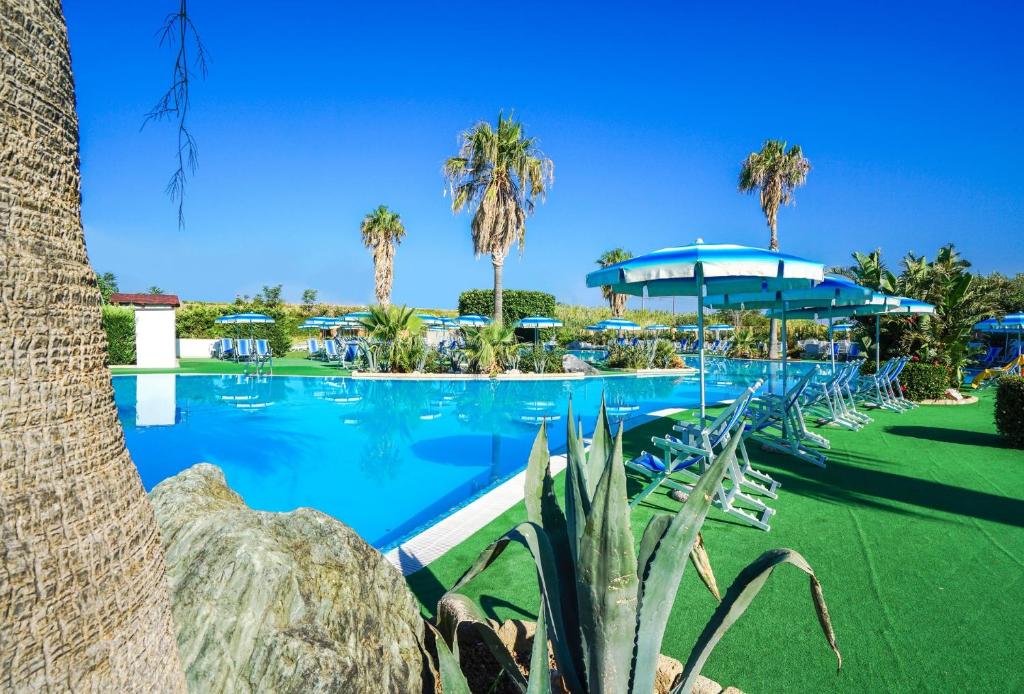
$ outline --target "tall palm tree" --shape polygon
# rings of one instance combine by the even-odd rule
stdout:
[[[614,317],[622,317],[625,311],[628,295],[613,292],[611,286],[606,285],[601,287],[603,298],[608,301]],[[620,247],[605,251],[595,262],[601,267],[605,268],[623,261],[633,258],[633,253]]]
[[[380,205],[365,217],[361,225],[361,232],[364,245],[372,250],[375,272],[375,292],[377,302],[383,306],[389,306],[393,282],[393,266],[396,246],[400,243],[406,232],[399,214],[390,210],[386,205]]]
[[[0,421],[0,527],[4,550],[0,554],[0,688],[4,690],[186,691],[169,604],[165,564],[154,514],[126,448],[114,402],[96,276],[88,262],[81,223],[77,117],[66,26],[59,0],[0,0],[0,64],[18,67],[0,72],[0,137],[5,155],[0,158]]]
[[[788,149],[786,141],[769,139],[764,142],[760,151],[751,153],[742,163],[738,183],[739,193],[759,192],[760,205],[770,230],[769,250],[779,250],[777,227],[779,206],[792,204],[795,189],[804,185],[811,166],[809,160],[805,158],[799,145],[794,145]],[[778,358],[778,322],[772,318],[770,325],[770,358]]]
[[[475,207],[471,228],[474,250],[477,257],[485,253],[491,256],[494,274],[494,321],[503,322],[502,277],[505,259],[513,244],[518,244],[521,253],[525,242],[526,218],[534,212],[536,200],[544,201],[548,189],[553,182],[553,163],[540,150],[535,138],[525,136],[520,122],[499,112],[497,129],[484,120],[462,134],[459,154],[446,160],[443,173],[448,183],[454,213]]]

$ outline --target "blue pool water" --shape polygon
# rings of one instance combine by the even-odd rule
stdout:
[[[337,378],[143,375],[114,377],[115,396],[128,445],[147,489],[199,461],[221,466],[229,484],[252,508],[281,512],[308,505],[341,519],[380,550],[390,548],[523,469],[541,417],[559,418],[550,427],[552,451],[564,446],[564,418],[570,394],[587,433],[591,431],[603,391],[613,412],[629,424],[641,420],[647,412],[672,407],[694,407],[698,402],[695,376],[649,377],[622,376],[579,380],[500,382],[472,381],[374,381]],[[712,362],[708,388],[708,402],[729,398],[770,370],[765,362]]]

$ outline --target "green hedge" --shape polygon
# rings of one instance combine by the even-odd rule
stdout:
[[[996,398],[995,417],[996,428],[1012,447],[1024,448],[1024,377],[1018,376],[1003,376],[998,382]]]
[[[904,389],[904,396],[911,400],[918,401],[928,399],[941,399],[946,391],[951,385],[951,373],[949,368],[944,365],[910,361],[900,375],[899,379]]]
[[[110,365],[134,365],[136,361],[135,328],[134,309],[127,307],[103,305],[102,310],[102,323],[107,337]]]
[[[554,316],[556,307],[555,297],[551,294],[537,291],[505,289],[503,293],[503,318],[506,325],[510,325],[527,316]],[[494,290],[475,289],[462,292],[459,297],[458,308],[460,315],[475,314],[492,316],[494,307]]]

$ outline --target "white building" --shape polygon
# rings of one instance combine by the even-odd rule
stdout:
[[[109,300],[111,304],[129,306],[133,308],[135,317],[136,365],[141,368],[176,368],[178,364],[176,353],[176,335],[175,308],[181,304],[177,295],[157,294],[134,294],[114,293]]]

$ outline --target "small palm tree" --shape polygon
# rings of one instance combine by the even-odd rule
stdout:
[[[760,204],[770,230],[769,250],[775,251],[779,249],[777,229],[778,210],[781,205],[793,204],[793,194],[796,188],[804,185],[811,166],[809,160],[805,158],[799,145],[794,145],[787,150],[786,141],[769,139],[765,141],[760,152],[753,152],[742,162],[738,184],[739,193],[750,193],[759,190]],[[778,358],[778,323],[772,318],[770,325],[770,358]]]
[[[496,130],[489,122],[482,121],[463,133],[458,155],[447,159],[444,168],[444,175],[448,183],[454,214],[475,207],[471,228],[474,250],[477,256],[486,253],[490,255],[494,271],[494,321],[503,321],[502,278],[504,261],[513,244],[518,244],[521,252],[525,242],[526,218],[533,213],[536,199],[543,201],[553,180],[553,164],[539,149],[535,138],[525,136],[520,122],[499,113]]]
[[[466,337],[466,343],[465,352],[467,356],[472,370],[478,373],[489,373],[493,374],[501,371],[508,363],[510,358],[519,347],[517,343],[514,329],[495,322],[480,328],[468,328],[464,330]]]
[[[622,317],[625,311],[628,295],[613,292],[611,286],[606,285],[601,287],[603,298],[608,301],[614,317]],[[600,267],[605,268],[632,258],[633,253],[620,247],[606,251],[595,261]]]
[[[393,281],[393,268],[395,249],[406,233],[399,214],[390,210],[386,205],[380,205],[365,217],[361,225],[361,232],[364,245],[372,250],[375,273],[375,294],[378,304],[385,306],[390,304]]]

